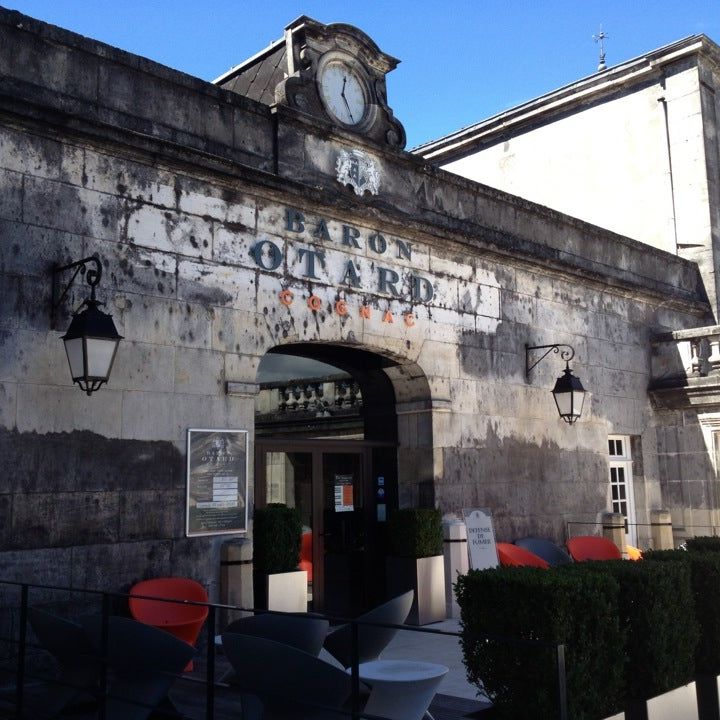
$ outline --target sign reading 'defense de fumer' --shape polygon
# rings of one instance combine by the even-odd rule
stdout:
[[[463,516],[466,526],[470,568],[479,570],[497,567],[498,563],[498,558],[491,513],[488,509],[477,509],[467,510],[463,509]]]

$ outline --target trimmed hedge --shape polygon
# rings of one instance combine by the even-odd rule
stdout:
[[[692,588],[696,618],[700,629],[700,636],[695,663],[697,672],[715,675],[720,674],[720,612],[718,612],[718,599],[720,595],[720,553],[713,551],[701,552],[697,550],[686,552],[682,550],[668,550],[666,551],[649,551],[645,553],[646,559],[657,561],[683,562],[690,566]]]
[[[420,558],[434,556],[443,554],[442,520],[440,511],[435,509],[398,509],[391,514],[387,525],[387,533],[389,544],[388,555],[398,557]]]
[[[595,575],[608,582],[613,581],[619,586],[618,601],[618,615],[624,642],[624,654],[627,660],[625,679],[625,705],[652,697],[687,683],[694,676],[695,656],[698,640],[698,631],[689,564],[680,562],[658,562],[643,560],[638,562],[622,561],[608,561],[579,563],[561,568],[561,573]],[[615,652],[622,653],[622,645]]]
[[[255,510],[254,515],[253,534],[254,572],[265,575],[292,571],[297,569],[300,559],[300,551],[302,527],[302,520],[298,510],[279,503],[274,503]]]
[[[556,652],[554,645],[565,644],[569,715],[575,720],[597,720],[620,710],[623,676],[623,643],[618,620],[618,584],[606,573],[567,573],[523,567],[508,567],[467,573],[457,579],[456,592],[462,615],[462,646],[468,679],[486,692],[495,706],[496,718],[543,720],[559,716]],[[541,648],[536,644],[511,642],[510,638],[546,641],[554,646]]]
[[[672,552],[649,553],[642,562],[614,561],[577,563],[547,570],[511,567],[471,572],[457,581],[456,590],[462,614],[462,647],[469,680],[484,689],[495,705],[497,718],[539,720],[557,716],[558,704],[555,644],[565,643],[569,716],[576,720],[597,720],[689,682],[697,670],[715,672],[720,663],[720,619],[713,605],[720,591],[720,554]],[[546,641],[551,647],[513,643],[510,638]],[[698,646],[698,612],[703,628],[703,642]]]
[[[697,537],[689,538],[685,544],[689,552],[720,552],[720,537],[714,536],[699,536]]]

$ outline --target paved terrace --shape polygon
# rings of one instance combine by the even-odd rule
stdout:
[[[382,659],[411,659],[443,664],[449,668],[449,672],[443,680],[429,710],[435,720],[465,720],[471,718],[491,720],[490,702],[479,697],[476,688],[467,682],[458,637],[408,630],[400,631],[382,654]],[[170,694],[181,716],[189,720],[206,720],[205,663],[201,653],[196,659],[194,671],[176,682]],[[238,698],[237,691],[220,682],[216,688],[214,720],[238,720]],[[0,720],[14,720],[12,678],[7,677],[3,685],[4,692],[0,693]],[[95,714],[86,706],[75,711],[67,710],[63,716],[70,720],[94,720]],[[425,627],[429,629],[458,632],[460,623],[456,620],[449,619]],[[231,667],[220,652],[217,657],[216,676],[220,680]],[[150,720],[168,720],[179,717],[173,713],[155,712]],[[30,697],[38,690],[38,686],[30,681],[25,690]]]
[[[449,669],[429,710],[435,720],[463,720],[467,718],[486,718],[490,720],[489,703],[478,697],[477,689],[467,682],[458,637],[407,630],[400,631],[382,654],[382,659],[410,659],[445,664]],[[204,663],[196,661],[196,669],[193,674],[193,680],[185,679],[178,681],[171,692],[171,696],[177,707],[189,720],[205,720],[205,687],[200,684],[204,679]],[[219,686],[216,696],[215,720],[237,720],[237,693],[231,689]],[[457,620],[448,619],[425,627],[450,632],[459,632],[459,624]],[[217,662],[217,677],[221,678],[228,665],[220,653]]]

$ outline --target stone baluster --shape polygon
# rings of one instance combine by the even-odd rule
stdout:
[[[295,411],[298,409],[300,400],[302,393],[302,388],[298,385],[296,385],[291,388],[289,400],[288,407],[290,411]]]
[[[702,337],[692,340],[693,347],[693,355],[695,362],[693,368],[693,372],[703,377],[708,375],[710,368],[709,358],[710,356],[710,344],[707,337]]]
[[[699,375],[700,373],[699,346],[697,337],[689,340],[690,354],[690,374],[695,375]]]
[[[716,335],[709,336],[710,354],[708,360],[710,368],[709,367],[711,373],[716,373],[720,371],[720,336]]]
[[[340,381],[336,383],[335,392],[336,397],[335,402],[336,406],[341,407],[345,406],[347,401],[346,396],[348,388],[346,381]]]

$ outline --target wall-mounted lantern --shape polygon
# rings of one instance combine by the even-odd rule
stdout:
[[[90,299],[85,299],[73,316],[69,327],[63,338],[73,381],[89,395],[108,381],[119,343],[123,338],[118,334],[111,315],[101,311],[98,306],[104,304],[97,301],[95,297],[95,289],[102,277],[102,267],[98,258],[91,256],[70,264],[52,269],[53,284],[51,329],[55,329],[55,312],[65,298],[79,273],[84,272],[85,278],[91,289]],[[67,285],[59,296],[58,274],[72,269],[76,269]],[[95,266],[86,269],[86,264]]]
[[[550,352],[559,353],[562,360],[566,361],[566,367],[562,375],[557,379],[552,393],[560,416],[566,423],[572,424],[579,418],[582,412],[586,392],[579,378],[572,374],[568,363],[575,357],[575,352],[571,345],[557,344],[537,346],[530,346],[526,344],[526,378],[529,382],[530,373]],[[531,352],[546,350],[536,361],[531,364]]]

